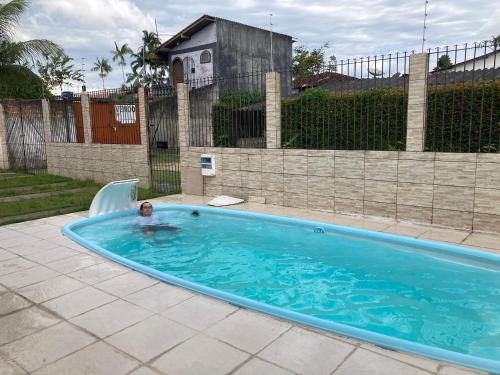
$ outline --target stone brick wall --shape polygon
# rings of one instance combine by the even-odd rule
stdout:
[[[216,177],[204,177],[204,195],[211,196],[226,194],[252,200],[264,198],[266,203],[295,207],[363,215],[388,217],[404,221],[438,224],[447,227],[500,232],[500,154],[466,154],[415,152],[290,150],[286,149],[246,149],[189,147],[182,151],[182,168],[200,169],[200,153],[212,153],[216,158]]]

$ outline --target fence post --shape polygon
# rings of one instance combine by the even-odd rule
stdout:
[[[139,121],[140,129],[141,144],[145,150],[145,154],[146,162],[148,166],[148,186],[152,186],[152,176],[150,156],[150,143],[148,127],[148,104],[147,99],[145,93],[146,91],[144,86],[140,86],[138,90]]]
[[[281,148],[281,93],[280,74],[276,72],[268,72],[266,75],[266,147],[272,149]]]
[[[91,144],[92,142],[91,124],[90,101],[89,94],[84,92],[81,95],[81,101],[82,115],[84,135],[84,143],[87,144]]]
[[[5,169],[9,169],[9,162],[7,144],[7,131],[5,117],[4,108],[2,103],[0,103],[0,168]]]
[[[52,142],[51,134],[50,113],[50,104],[48,100],[46,99],[42,99],[42,112],[44,131],[45,144]]]
[[[189,147],[190,119],[189,96],[189,92],[187,84],[181,83],[177,83],[177,94],[178,114],[178,118],[179,144],[181,155],[181,161],[183,148]]]
[[[410,56],[409,90],[408,95],[407,124],[407,128],[406,151],[419,152],[424,151],[425,141],[426,118],[427,108],[427,79],[429,67],[429,55],[426,53],[419,53]]]

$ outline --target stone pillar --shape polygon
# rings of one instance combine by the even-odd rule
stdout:
[[[280,74],[276,72],[268,72],[266,75],[266,147],[270,149],[277,149],[281,148],[281,95]]]
[[[427,104],[427,79],[429,68],[429,57],[427,53],[418,53],[410,56],[410,65],[409,84],[408,99],[407,122],[407,134],[406,151],[415,152],[420,152],[424,151],[426,122]]]
[[[152,176],[151,166],[150,159],[150,143],[149,139],[148,118],[148,105],[144,87],[142,85],[138,90],[138,104],[140,131],[141,144],[144,150],[144,162],[146,162],[148,167],[148,177],[147,186],[151,186]]]
[[[81,96],[81,104],[83,121],[84,139],[84,143],[87,144],[91,144],[92,142],[91,124],[90,101],[89,94],[87,93],[82,93]]]
[[[46,144],[52,142],[51,134],[50,113],[50,104],[48,100],[46,99],[42,99],[42,113],[44,129],[44,134],[45,142]]]
[[[190,144],[190,139],[189,135],[190,129],[190,117],[189,98],[189,94],[188,85],[181,83],[177,83],[177,93],[178,115],[179,146],[181,151],[181,157],[182,155],[182,149],[188,147]]]
[[[5,169],[9,169],[9,164],[7,144],[7,135],[6,122],[3,104],[0,102],[0,168]]]

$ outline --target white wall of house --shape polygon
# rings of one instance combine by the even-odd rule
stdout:
[[[463,63],[459,63],[452,67],[451,70],[455,71],[467,71],[487,69],[493,68],[500,67],[500,50],[495,53],[487,56],[486,57],[482,56],[477,57],[474,59]]]
[[[191,36],[190,39],[184,41],[170,50],[171,55],[177,51],[202,45],[213,43],[215,43],[217,39],[216,34],[216,23],[211,23],[213,24],[208,25],[202,29]]]
[[[210,49],[205,49],[172,55],[172,61],[178,58],[183,61],[184,72],[184,76],[186,80],[200,80],[195,86],[202,86],[210,82],[200,82],[202,81],[212,77],[214,73],[213,64],[213,51],[210,47]],[[209,63],[200,63],[200,56],[204,51],[208,51],[211,55],[211,59]],[[194,65],[194,73],[190,72],[191,65],[185,63],[187,62],[186,58],[191,58]]]

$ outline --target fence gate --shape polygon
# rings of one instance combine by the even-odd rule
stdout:
[[[6,139],[8,156],[10,169],[15,170],[20,170],[28,173],[39,174],[43,174],[47,173],[47,161],[46,148],[42,110],[42,100],[17,100],[3,102],[6,126]]]
[[[180,166],[179,163],[180,153],[178,137],[177,93],[173,87],[162,86],[149,89],[149,92],[145,95],[148,99],[149,109],[149,127],[150,159],[152,182],[153,186],[159,191],[172,194],[181,192]]]

